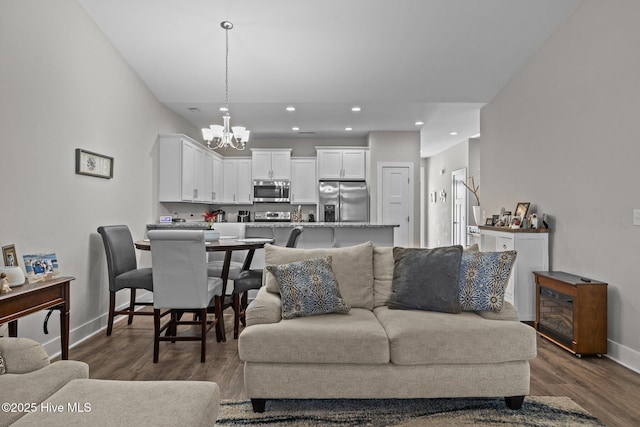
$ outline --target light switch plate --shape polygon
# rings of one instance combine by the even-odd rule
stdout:
[[[633,225],[638,226],[640,226],[640,209],[634,209],[633,212]]]

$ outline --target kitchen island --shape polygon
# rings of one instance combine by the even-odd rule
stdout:
[[[255,222],[246,224],[245,233],[247,237],[264,237],[275,238],[275,245],[285,245],[291,229],[295,227],[303,227],[303,232],[299,239],[297,246],[301,248],[345,247],[370,241],[379,246],[393,246],[393,229],[398,225],[387,225],[357,222],[300,222],[296,223],[282,222]]]
[[[274,245],[285,246],[291,229],[299,226],[304,229],[298,241],[297,248],[308,248],[346,247],[370,241],[376,246],[393,246],[394,228],[400,226],[396,224],[377,224],[365,222],[266,222],[226,223],[213,223],[213,228],[220,231],[221,236],[232,235],[239,237],[254,238],[262,237],[267,238],[274,238]],[[207,223],[199,221],[168,224],[148,224],[146,229],[178,228],[195,229],[209,228]],[[251,268],[264,268],[264,250],[256,250]]]

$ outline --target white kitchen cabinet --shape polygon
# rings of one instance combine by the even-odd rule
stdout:
[[[366,150],[357,148],[330,148],[316,147],[317,151],[318,171],[318,179],[351,179],[356,180],[365,179],[366,166]]]
[[[291,179],[291,149],[252,149],[252,176],[254,180],[287,180]]]
[[[213,176],[213,156],[209,149],[203,148],[197,148],[194,169],[194,179],[198,179],[196,202],[211,203],[213,202],[212,178]]]
[[[543,229],[514,229],[480,226],[481,240],[480,249],[487,252],[513,250],[517,252],[516,260],[505,293],[505,300],[513,304],[517,311],[521,321],[535,321],[535,291],[536,287],[534,279],[533,271],[545,271],[549,270],[548,237],[549,230]]]
[[[292,204],[317,204],[318,183],[316,175],[316,158],[291,158],[291,190],[290,199]]]
[[[251,158],[224,158],[223,163],[223,198],[222,203],[233,204],[252,204],[252,180],[251,176],[252,170],[252,162]]]
[[[212,153],[212,203],[219,203],[223,201],[223,197],[224,185],[223,187],[224,178],[223,161],[222,157],[215,153]]]
[[[159,135],[159,202],[186,202],[209,203],[211,192],[211,169],[210,164],[212,154],[204,146],[184,135],[176,134]]]

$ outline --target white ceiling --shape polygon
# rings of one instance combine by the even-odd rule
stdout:
[[[366,136],[370,131],[421,130],[421,151],[424,158],[479,132],[479,108],[491,100],[576,7],[578,0],[177,0],[78,0],[117,49],[161,102],[199,128],[223,121],[218,108],[224,104],[224,56],[225,32],[218,24],[226,19],[235,25],[229,33],[229,96],[232,124],[243,124],[252,131],[252,137],[298,137],[292,127],[324,137]],[[350,111],[355,104],[363,108],[358,114]],[[284,110],[289,104],[297,108],[292,114]],[[426,122],[422,127],[414,125],[418,120]],[[188,107],[197,107],[199,112],[191,112]]]

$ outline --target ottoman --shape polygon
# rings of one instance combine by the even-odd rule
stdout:
[[[215,382],[195,381],[122,381],[87,379],[76,379],[71,381],[39,405],[37,412],[31,412],[20,418],[13,426],[39,426],[58,427],[81,426],[122,426],[126,425],[147,426],[214,426],[218,415],[220,395],[218,386]]]

